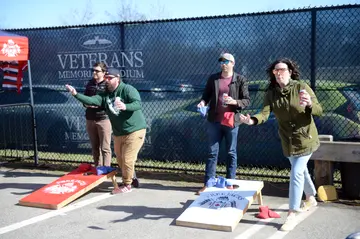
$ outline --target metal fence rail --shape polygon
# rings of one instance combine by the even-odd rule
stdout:
[[[37,164],[37,154],[35,134],[35,128],[32,122],[34,111],[29,103],[25,103],[21,104],[14,104],[0,105],[0,116],[1,114],[0,123],[0,157],[9,158],[29,158],[34,159],[34,163]]]

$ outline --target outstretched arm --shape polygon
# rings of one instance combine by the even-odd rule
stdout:
[[[248,114],[246,115],[240,114],[240,120],[241,122],[246,124],[249,125],[255,125],[257,122],[256,123],[254,118],[250,118],[252,117]]]
[[[268,99],[267,94],[264,99],[263,107],[261,111],[253,116],[250,116],[248,113],[246,116],[242,114],[240,114],[240,121],[243,123],[250,125],[255,125],[263,123],[267,121],[271,112],[271,109],[270,102]]]
[[[83,95],[84,94],[77,93],[76,89],[73,86],[69,85],[65,85],[67,90],[78,100],[82,103],[84,104],[91,105],[101,106],[102,104],[102,97],[99,95],[91,96],[91,97]]]

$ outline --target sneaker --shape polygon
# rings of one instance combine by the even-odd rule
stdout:
[[[132,181],[131,185],[135,188],[139,188],[140,187],[140,183],[138,178],[134,177],[132,180]]]
[[[300,209],[302,212],[309,211],[312,207],[316,207],[317,206],[317,202],[315,198],[315,196],[314,198],[313,196],[308,199],[310,200],[303,201]]]
[[[284,223],[280,229],[282,231],[289,231],[293,230],[296,226],[298,222],[297,223],[297,219],[295,214],[290,214],[286,219],[285,223]]]
[[[119,187],[114,189],[112,192],[112,194],[127,193],[132,191],[131,186],[132,185],[123,185]]]

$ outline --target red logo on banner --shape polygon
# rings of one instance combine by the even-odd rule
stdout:
[[[3,47],[1,51],[5,56],[10,57],[15,57],[19,55],[21,51],[20,47],[11,39],[9,39],[7,44],[5,43],[4,42]]]

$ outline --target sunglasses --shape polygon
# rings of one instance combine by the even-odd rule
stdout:
[[[287,68],[274,68],[273,70],[273,74],[279,73],[278,72],[282,74],[283,73],[284,73],[289,69]]]
[[[223,65],[223,64],[228,65],[230,61],[228,60],[224,60],[220,61],[220,64]]]
[[[115,76],[105,76],[105,79],[110,80],[114,79],[115,78],[117,77]]]

